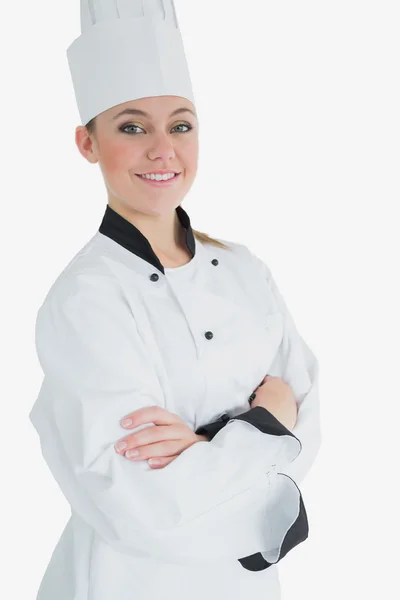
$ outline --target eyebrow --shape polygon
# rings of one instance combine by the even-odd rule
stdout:
[[[150,115],[146,112],[138,109],[128,108],[127,108],[117,114],[113,117],[113,121],[114,120],[123,115],[127,114],[137,116],[143,116],[149,118],[150,118]],[[193,111],[188,108],[179,108],[175,110],[170,114],[170,117],[185,112],[190,112],[193,116],[197,118],[197,116]]]

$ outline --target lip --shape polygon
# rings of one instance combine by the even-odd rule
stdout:
[[[141,177],[141,175],[135,174],[141,181],[147,184],[151,185],[155,187],[169,187],[173,185],[179,178],[181,174],[182,173],[176,173],[175,177],[165,181],[160,180],[162,181],[153,180]]]
[[[167,169],[165,170],[158,170],[150,171],[145,173],[137,174],[139,175],[156,174],[160,174],[162,175],[171,173],[175,173],[177,174],[181,172],[178,172],[173,169]]]

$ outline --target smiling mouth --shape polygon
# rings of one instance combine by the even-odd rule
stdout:
[[[158,187],[167,187],[167,186],[172,184],[180,177],[181,173],[175,173],[174,176],[164,180],[162,179],[153,179],[145,177],[144,177],[140,174],[134,174],[139,178],[144,182],[154,185]]]
[[[135,174],[138,175],[140,177],[141,177],[152,180],[156,181],[160,181],[164,179],[154,179],[147,177],[145,177],[143,176],[148,174]],[[179,173],[173,172],[174,176],[181,174]],[[172,180],[172,177],[171,178]]]

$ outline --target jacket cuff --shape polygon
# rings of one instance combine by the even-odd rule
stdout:
[[[264,433],[274,435],[289,435],[297,439],[299,439],[288,429],[269,411],[265,407],[257,406],[241,414],[231,417],[226,412],[217,420],[204,425],[198,428],[195,433],[199,435],[207,435],[210,441],[229,421],[236,420],[246,421],[257,428]],[[298,440],[300,445],[301,448],[301,441]]]
[[[264,570],[277,563],[292,549],[307,539],[309,535],[309,524],[307,514],[301,493],[295,481],[287,475],[283,473],[278,473],[278,477],[287,479],[280,481],[284,488],[291,485],[291,488],[283,489],[281,496],[281,506],[277,503],[275,513],[270,515],[273,522],[270,534],[275,541],[281,540],[277,545],[274,552],[257,553],[238,559],[243,568],[250,571],[259,571]],[[293,502],[290,497],[295,493],[296,501],[299,507],[297,517],[293,524],[283,533],[281,530],[282,525],[280,522],[282,512],[290,514],[289,510],[292,512],[291,506]]]
[[[289,551],[299,544],[307,539],[309,534],[309,525],[306,511],[300,490],[294,480],[281,473],[278,475],[286,477],[291,481],[293,488],[297,491],[299,506],[299,510],[298,515],[295,521],[286,532],[281,543],[278,554],[272,562],[268,561],[261,552],[239,559],[238,559],[244,569],[251,571],[257,571],[264,570],[280,561]],[[302,449],[301,441],[288,429],[269,411],[265,407],[257,406],[233,418],[237,419],[247,421],[264,433],[275,435],[288,435],[297,438]],[[277,522],[279,517],[277,514]]]
[[[265,408],[261,406],[257,406],[245,412],[235,416],[228,420],[237,419],[250,423],[264,433],[272,435],[288,435],[298,440],[301,448],[301,441],[287,428],[269,411]]]
[[[194,432],[199,435],[204,435],[208,437],[209,441],[213,439],[218,432],[223,428],[230,419],[227,413],[224,413],[218,420],[211,422],[200,427]]]
[[[266,553],[258,552],[252,555],[238,559],[243,568],[250,571],[261,571],[280,561],[290,550],[308,538],[309,532],[309,525],[306,511],[301,493],[295,481],[283,473],[278,473],[279,487],[283,487],[281,502],[277,503],[273,514],[275,525],[274,537],[277,542],[278,552],[274,555],[268,554],[269,561]],[[296,438],[302,448],[301,441],[270,412],[265,407],[257,406],[231,418],[226,412],[218,419],[197,429],[196,434],[205,435],[211,440],[231,420],[240,420],[245,421],[254,426],[264,433],[277,436],[284,435]],[[279,524],[281,511],[293,514],[293,498],[297,501],[298,511],[296,519],[289,528]]]

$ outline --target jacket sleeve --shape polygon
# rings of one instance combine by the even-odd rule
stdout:
[[[278,376],[292,387],[298,406],[297,420],[292,432],[301,442],[302,450],[295,460],[282,467],[280,471],[295,480],[297,485],[301,484],[314,463],[322,443],[320,417],[319,384],[319,363],[314,353],[299,332],[269,267],[257,257],[258,265],[276,304],[283,317],[284,325],[284,332],[281,346],[273,363],[268,370],[268,374]]]
[[[299,332],[284,299],[268,266],[245,246],[242,247],[249,253],[255,267],[254,275],[255,281],[264,281],[267,285],[267,294],[271,295],[277,309],[282,314],[284,326],[283,338],[278,352],[271,366],[268,367],[268,374],[277,376],[290,385],[297,400],[298,412],[296,424],[291,431],[301,443],[301,451],[294,460],[283,465],[270,476],[272,485],[281,485],[281,477],[287,477],[300,486],[316,459],[322,442],[320,420],[319,383],[319,363],[314,353]],[[300,506],[298,518],[287,534],[282,544],[279,559],[285,555],[286,544],[290,544],[291,539],[301,540],[309,528],[305,524],[307,517],[300,492]],[[258,552],[239,560],[248,570],[262,570],[270,566],[271,554],[267,552]],[[197,429],[196,433],[206,435],[210,441],[229,423],[229,414],[224,414],[220,418]],[[250,414],[259,407],[255,407],[245,414]],[[275,554],[271,561],[275,562]],[[279,539],[280,532],[276,532]]]
[[[298,485],[302,483],[314,462],[318,454],[322,442],[320,418],[319,383],[319,363],[314,353],[299,332],[292,316],[269,268],[261,259],[250,251],[246,246],[242,246],[250,256],[255,266],[254,277],[256,281],[264,281],[267,285],[267,293],[272,296],[276,306],[283,318],[284,330],[282,342],[272,365],[268,367],[268,374],[277,376],[290,385],[296,397],[298,408],[298,414],[296,423],[291,432],[301,441],[301,451],[295,459],[281,468],[281,472],[285,473],[295,480]],[[219,419],[203,425],[197,429],[195,433],[206,435],[210,440],[230,422],[229,414],[225,413]]]
[[[301,442],[265,409],[258,407],[231,420],[212,441],[194,443],[163,469],[152,469],[146,461],[133,462],[115,452],[114,443],[127,433],[118,423],[124,415],[145,406],[165,406],[163,392],[125,297],[103,276],[86,273],[57,286],[56,291],[48,295],[37,315],[35,336],[37,355],[45,376],[37,400],[29,416],[39,435],[43,456],[73,510],[91,525],[99,535],[120,552],[136,555],[142,554],[180,562],[205,561],[243,557],[263,549],[275,563],[302,539],[293,535],[293,524],[299,519],[301,495],[295,483],[287,477],[276,475],[277,468],[284,470],[301,452]],[[303,540],[306,520],[303,514]],[[271,476],[275,485],[269,485]]]

